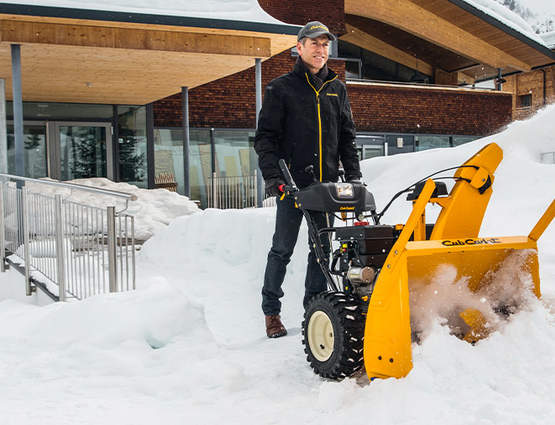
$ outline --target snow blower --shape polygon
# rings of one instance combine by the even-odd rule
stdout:
[[[482,301],[497,287],[510,293],[513,286],[521,285],[540,298],[539,268],[536,243],[555,215],[555,200],[548,208],[528,236],[479,237],[480,226],[491,195],[495,171],[502,158],[502,149],[493,143],[486,146],[462,165],[439,171],[397,193],[381,212],[377,212],[373,196],[362,183],[326,183],[316,182],[301,190],[297,189],[284,160],[279,164],[287,184],[284,189],[285,195],[293,197],[307,221],[310,239],[319,263],[328,283],[328,290],[313,297],[306,308],[302,327],[303,339],[308,362],[316,374],[329,379],[342,379],[352,375],[364,366],[369,378],[405,377],[412,368],[411,343],[419,338],[419,330],[411,319],[416,309],[411,301],[419,303],[417,289],[431,286],[434,275],[448,268],[454,270],[453,279],[469,293],[484,294]],[[503,316],[515,311],[516,297],[499,297],[489,312],[477,305],[457,305],[451,317],[455,319],[454,334],[471,343],[486,337],[491,330],[491,312]],[[406,224],[386,225],[380,223],[380,219],[393,202],[405,192],[414,205]],[[345,225],[317,229],[308,211],[317,211],[338,215]],[[426,224],[425,208],[428,203],[439,205],[441,210],[435,224]],[[333,237],[339,245],[328,258],[320,243],[323,236]],[[500,281],[496,277],[508,262],[514,265],[504,272],[510,278]],[[456,182],[449,193],[446,184],[439,179],[451,178]],[[440,177],[436,176],[455,169],[454,176]],[[517,282],[511,279],[517,274],[522,278]]]

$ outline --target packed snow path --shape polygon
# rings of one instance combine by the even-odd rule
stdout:
[[[451,336],[448,329],[437,321],[421,345],[413,345],[414,369],[405,380],[383,380],[347,379],[340,383],[325,381],[314,375],[305,360],[300,333],[305,260],[307,249],[304,227],[286,277],[283,318],[290,335],[273,341],[264,336],[263,318],[260,308],[260,286],[273,228],[274,208],[237,211],[208,210],[176,219],[148,240],[138,258],[138,291],[90,298],[83,302],[38,306],[24,302],[22,277],[13,271],[0,276],[3,299],[0,303],[0,412],[1,424],[221,424],[369,424],[413,423],[418,424],[548,424],[555,415],[553,384],[555,377],[555,225],[551,225],[539,242],[543,300],[531,300],[491,337],[472,346]],[[515,123],[504,133],[459,147],[369,160],[363,163],[363,174],[380,207],[398,190],[437,169],[459,165],[488,142],[496,141],[504,149],[504,159],[496,173],[494,192],[483,225],[482,236],[527,234],[555,195],[555,164],[540,164],[540,153],[555,150],[555,107],[548,108],[529,121]],[[400,199],[383,219],[384,223],[404,222],[411,204]]]

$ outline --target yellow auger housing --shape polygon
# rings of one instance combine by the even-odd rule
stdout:
[[[413,283],[428,285],[437,267],[453,267],[457,274],[456,280],[465,282],[469,290],[475,293],[484,290],[508,257],[517,253],[521,254],[520,268],[526,271],[530,278],[530,288],[536,297],[540,297],[539,269],[537,251],[537,241],[555,216],[555,200],[548,208],[528,236],[488,237],[478,237],[480,228],[492,191],[493,175],[502,158],[502,151],[497,144],[489,144],[467,161],[455,174],[457,181],[450,193],[446,196],[432,197],[436,185],[432,180],[428,180],[413,205],[412,211],[398,238],[389,253],[378,277],[369,303],[364,332],[363,354],[366,371],[370,378],[405,377],[412,368],[411,344],[413,333],[411,322],[410,295]],[[480,309],[466,308],[458,313],[468,329],[462,337],[472,343],[488,334],[486,319]],[[440,205],[442,209],[430,235],[426,238],[425,208],[429,202]]]

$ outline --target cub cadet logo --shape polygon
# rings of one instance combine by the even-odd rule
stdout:
[[[497,244],[502,242],[495,238],[491,238],[487,239],[483,238],[481,239],[476,239],[454,240],[446,240],[442,241],[442,245],[447,246],[455,246],[474,245],[478,245]]]
[[[354,207],[342,206],[341,205],[340,210],[353,210],[356,208]]]
[[[326,30],[324,31],[328,31],[328,28],[322,25],[315,25],[311,26],[309,30],[312,30],[320,28]]]

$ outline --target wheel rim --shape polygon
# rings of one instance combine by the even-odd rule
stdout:
[[[329,359],[333,353],[334,345],[334,339],[333,326],[328,315],[322,311],[316,311],[311,317],[308,324],[308,340],[311,352],[317,360],[323,362]]]

